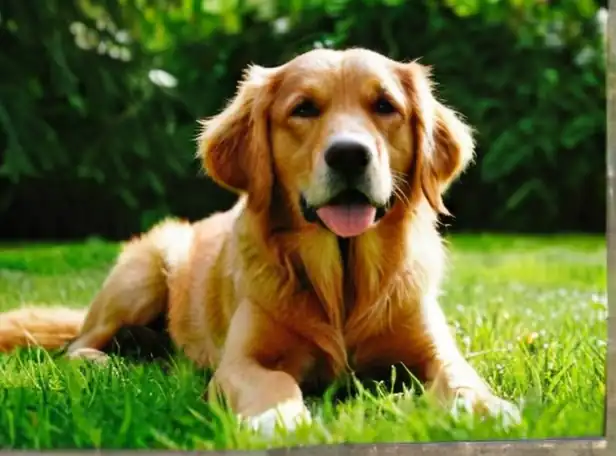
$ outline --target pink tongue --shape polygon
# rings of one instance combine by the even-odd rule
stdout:
[[[317,214],[322,221],[332,232],[341,237],[352,237],[360,235],[371,227],[374,222],[376,214],[376,209],[369,205],[333,205],[323,207],[317,210]]]

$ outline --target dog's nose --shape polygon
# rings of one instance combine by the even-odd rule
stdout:
[[[341,174],[352,176],[362,174],[370,162],[371,156],[371,151],[366,145],[356,141],[344,139],[333,142],[326,150],[324,158],[327,165],[333,170]]]

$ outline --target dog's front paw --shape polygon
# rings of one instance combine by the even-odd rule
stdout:
[[[262,434],[267,437],[272,437],[279,428],[285,429],[288,431],[294,431],[298,425],[312,423],[312,418],[310,412],[303,403],[291,402],[285,402],[258,415],[244,419],[250,428]]]
[[[521,424],[522,419],[520,411],[514,404],[491,394],[478,394],[474,391],[465,389],[457,392],[451,411],[454,417],[458,417],[461,411],[486,417],[487,416],[501,420],[503,427],[507,428]]]

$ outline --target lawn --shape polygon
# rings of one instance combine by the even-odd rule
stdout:
[[[607,327],[606,270],[605,237],[556,236],[543,238],[487,236],[455,236],[451,241],[451,267],[442,302],[460,345],[470,360],[501,396],[524,404],[522,425],[508,429],[496,421],[452,416],[410,393],[391,395],[384,388],[363,390],[344,402],[316,401],[311,405],[322,422],[291,435],[281,435],[269,442],[238,427],[228,412],[210,409],[201,399],[207,375],[192,368],[186,360],[179,359],[166,371],[155,365],[132,365],[117,359],[107,367],[65,362],[39,350],[0,356],[0,448],[27,449],[77,448],[254,449],[269,446],[354,442],[428,441],[597,436],[603,434]],[[0,245],[0,311],[25,304],[85,306],[93,295],[119,248],[114,244],[93,241],[68,245]]]

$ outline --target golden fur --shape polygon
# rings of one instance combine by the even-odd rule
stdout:
[[[32,309],[0,315],[0,351],[33,341],[48,347],[66,342],[66,331],[77,337],[68,348],[69,356],[76,357],[105,345],[123,324],[142,325],[167,309],[170,334],[175,344],[198,365],[216,368],[210,391],[220,391],[237,414],[263,427],[272,426],[273,410],[290,427],[299,418],[309,419],[299,386],[315,378],[330,380],[350,370],[360,371],[401,362],[418,372],[436,396],[448,401],[459,395],[476,411],[516,408],[496,397],[464,358],[455,343],[437,300],[447,258],[436,226],[438,214],[446,212],[441,195],[472,159],[474,145],[470,129],[452,110],[434,98],[428,68],[416,62],[400,63],[364,49],[311,51],[275,68],[250,67],[230,104],[220,114],[204,122],[198,150],[207,172],[216,183],[241,195],[235,207],[193,224],[167,219],[141,237],[127,243],[80,326],[73,312],[47,316],[47,329]],[[319,224],[306,222],[299,207],[299,193],[323,199],[323,152],[331,136],[345,131],[369,139],[375,158],[370,172],[376,195],[389,190],[395,202],[378,223],[363,234],[348,240],[348,256],[342,259],[337,236]],[[318,115],[299,117],[290,115],[294,107],[307,99],[322,108]],[[384,94],[396,110],[383,116],[369,108],[374,99]],[[51,344],[48,334],[55,334],[57,340]]]

